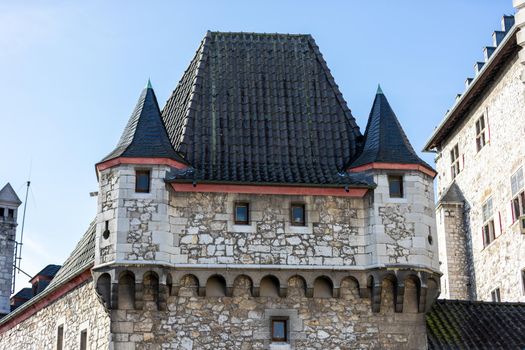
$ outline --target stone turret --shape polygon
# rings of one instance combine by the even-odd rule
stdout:
[[[4,315],[10,312],[10,297],[12,290],[12,282],[14,259],[14,253],[17,222],[17,210],[22,203],[9,183],[0,190],[0,315]]]

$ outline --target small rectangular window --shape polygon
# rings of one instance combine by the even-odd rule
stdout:
[[[271,337],[273,342],[287,342],[288,340],[287,334],[288,332],[288,324],[287,326],[288,320],[286,319],[273,319],[271,322]]]
[[[245,203],[236,203],[235,205],[234,220],[235,224],[240,225],[248,225],[250,221],[249,214],[249,203],[243,202]]]
[[[14,217],[14,209],[8,209],[8,217],[9,219],[13,219]]]
[[[306,224],[305,209],[305,205],[303,204],[293,204],[292,202],[291,209],[291,224],[295,226],[305,226]]]
[[[135,191],[141,193],[149,193],[150,191],[150,174],[151,174],[150,170],[137,170],[136,172],[136,176]]]
[[[492,242],[495,240],[495,228],[493,216],[493,205],[492,198],[490,198],[482,205],[483,227],[483,237],[484,247],[488,246]]]
[[[456,179],[455,178],[460,172],[460,165],[459,148],[457,143],[450,152],[451,164],[451,171],[452,179]]]
[[[63,348],[64,327],[63,325],[59,325],[57,329],[57,344],[56,349],[58,350],[62,350]]]
[[[0,218],[1,218],[5,216],[5,208],[0,208]]]
[[[82,330],[80,336],[80,350],[87,350],[87,330]]]
[[[483,114],[476,122],[476,147],[478,152],[483,148],[486,143],[485,118]]]
[[[403,176],[395,175],[389,175],[388,177],[389,189],[389,193],[391,198],[402,198],[404,197],[403,190]]]
[[[500,290],[501,289],[497,288],[492,291],[491,292],[491,296],[492,302],[501,302],[501,297]]]
[[[525,294],[525,269],[523,269],[521,270],[521,274],[522,290],[524,296]]]
[[[512,206],[513,216],[514,222],[520,218],[520,216],[525,215],[525,191],[523,190],[525,186],[523,172],[523,168],[519,168],[511,177],[511,189],[513,197],[512,200]]]

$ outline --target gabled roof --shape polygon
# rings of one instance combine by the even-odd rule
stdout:
[[[10,184],[11,183],[7,183],[0,191],[0,203],[4,203],[13,205],[18,206],[22,203],[21,201],[14,190]]]
[[[181,156],[174,150],[169,139],[161,117],[159,106],[153,89],[149,80],[147,87],[142,91],[137,104],[126,126],[118,144],[115,149],[100,162],[107,161],[119,157],[148,158],[167,158],[179,161],[183,161]]]
[[[428,350],[446,350],[467,349],[471,350],[492,349],[525,349],[525,303],[506,303],[474,302],[454,300],[442,300],[438,299],[426,317],[428,344]]]
[[[162,112],[162,116],[175,150],[181,153],[194,169],[192,178],[196,180],[223,182],[286,184],[335,184],[340,182],[339,174],[358,151],[360,131],[313,38],[309,35],[208,32],[196,54]]]
[[[374,163],[384,163],[415,164],[422,165],[430,169],[433,169],[417,155],[409,141],[386,97],[379,86],[368,121],[364,137],[365,137],[364,145],[361,155],[351,163],[350,167],[353,168],[367,164]]]

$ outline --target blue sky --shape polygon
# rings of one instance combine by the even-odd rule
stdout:
[[[474,62],[482,59],[482,48],[491,43],[491,33],[500,27],[501,15],[514,13],[511,0],[455,0],[429,1],[413,0],[335,1],[288,0],[230,1],[120,1],[0,1],[0,147],[1,151],[0,186],[9,181],[23,199],[25,182],[30,175],[33,184],[28,203],[22,269],[33,275],[46,264],[63,262],[96,214],[96,200],[88,195],[98,188],[94,165],[115,146],[140,93],[148,78],[152,80],[159,102],[163,105],[180,78],[207,30],[297,33],[309,33],[313,35],[363,132],[378,83],[383,89],[415,148],[420,150],[436,125],[453,103],[456,94],[463,91],[465,77],[473,75]],[[433,165],[433,155],[423,154],[425,160]],[[18,289],[28,279],[19,275]]]

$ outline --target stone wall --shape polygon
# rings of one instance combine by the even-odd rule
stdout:
[[[417,313],[416,285],[408,283],[404,295],[405,308],[402,313],[394,313],[394,287],[390,281],[384,279],[382,287],[381,310],[377,313],[372,312],[370,299],[360,297],[357,285],[351,278],[341,282],[340,298],[318,298],[305,296],[304,282],[299,278],[292,278],[288,283],[287,297],[251,297],[250,280],[241,278],[236,281],[231,297],[199,297],[194,280],[188,279],[181,287],[177,296],[169,296],[166,311],[158,311],[155,302],[145,301],[143,310],[112,310],[112,326],[115,349],[216,349],[220,350],[287,349],[426,349],[426,334],[424,313]],[[288,318],[290,343],[272,343],[270,339],[270,320],[275,317]],[[148,299],[145,292],[144,299]]]
[[[180,247],[181,255],[178,262],[194,264],[253,264],[306,265],[365,265],[371,263],[365,251],[365,228],[363,200],[343,197],[257,195],[206,193],[172,193],[170,202],[170,222],[175,244]],[[234,225],[233,211],[235,202],[250,202],[250,225]],[[305,203],[307,226],[290,226],[290,203]]]
[[[525,301],[521,272],[525,267],[525,235],[520,234],[517,223],[513,223],[510,204],[512,196],[510,177],[520,167],[525,165],[525,104],[524,87],[520,77],[523,69],[515,54],[476,105],[472,106],[471,110],[464,120],[444,142],[437,158],[437,169],[440,175],[437,183],[438,193],[442,194],[452,181],[450,166],[450,150],[458,143],[462,170],[455,180],[464,195],[469,212],[465,229],[472,234],[473,275],[475,279],[477,298],[481,300],[491,300],[491,291],[500,287],[502,301]],[[488,247],[484,247],[482,233],[482,206],[489,197],[493,202],[496,239]],[[486,117],[488,143],[478,152],[476,148],[476,133],[475,122],[484,113]],[[442,231],[439,239],[446,239]]]
[[[88,344],[88,350],[109,349],[110,335],[110,318],[99,301],[93,287],[93,283],[89,281],[81,285],[27,319],[11,328],[0,335],[0,350],[22,349],[27,350],[56,349],[57,343],[57,330],[60,324],[64,326],[64,344],[63,349],[80,349],[80,334],[82,330],[87,330]]]
[[[10,299],[12,284],[12,277],[14,258],[14,250],[16,230],[16,223],[15,219],[8,219],[6,215],[6,218],[0,217],[0,316],[10,312]]]
[[[439,253],[441,264],[441,271],[443,272],[441,288],[442,290],[440,297],[448,299],[470,300],[473,299],[472,292],[472,287],[469,268],[471,264],[469,249],[467,249],[467,233],[463,227],[463,222],[464,218],[463,213],[464,208],[462,204],[448,204],[444,203],[439,206],[437,211],[438,215],[437,222],[438,230],[444,234],[445,239],[440,239],[439,244]]]

